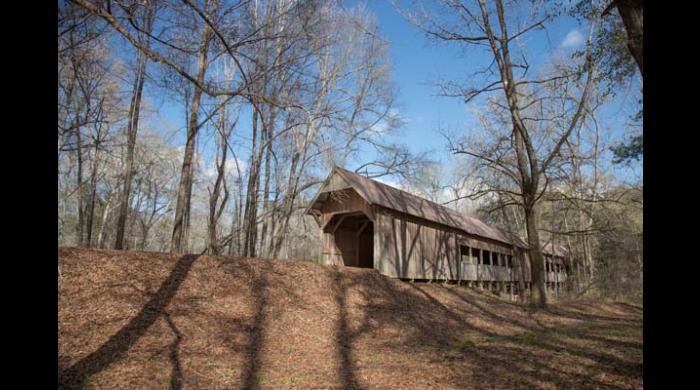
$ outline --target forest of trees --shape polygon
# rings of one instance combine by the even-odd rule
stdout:
[[[486,108],[475,114],[480,128],[464,132],[434,130],[436,137],[445,137],[449,166],[438,163],[391,137],[403,125],[396,109],[398,89],[393,80],[389,44],[381,35],[376,17],[362,4],[316,0],[75,0],[58,2],[58,245],[65,246],[200,253],[310,260],[318,257],[318,227],[303,211],[333,165],[342,165],[374,178],[388,177],[406,189],[504,227],[529,241],[534,269],[542,262],[540,242],[553,242],[569,248],[573,295],[597,294],[640,300],[643,268],[642,235],[643,188],[640,179],[620,178],[618,167],[638,163],[642,155],[641,61],[631,54],[627,23],[604,1],[555,2],[465,1],[439,0],[394,3],[395,10],[431,40],[467,50],[483,50],[490,58],[470,81],[444,80],[435,86],[436,93]],[[590,31],[581,50],[530,70],[536,53],[525,49],[519,39],[543,31],[566,12]],[[623,139],[616,138],[599,118],[599,111],[618,102],[620,90],[638,96]],[[533,287],[533,304],[546,304],[545,292]],[[172,112],[184,113],[172,124]]]

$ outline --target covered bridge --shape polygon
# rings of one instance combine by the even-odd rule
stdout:
[[[485,288],[514,297],[522,288],[529,289],[530,271],[525,242],[516,236],[439,204],[335,166],[306,211],[316,219],[321,231],[321,259],[323,263],[376,269],[383,275],[396,278],[416,280],[442,280],[463,282],[469,285]],[[547,289],[555,293],[561,289],[567,278],[564,248],[550,244],[543,246],[545,258],[544,270]]]

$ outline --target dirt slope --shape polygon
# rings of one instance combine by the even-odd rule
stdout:
[[[70,248],[59,249],[59,379],[64,387],[107,388],[185,388],[189,389],[278,388],[642,388],[642,309],[624,304],[559,304],[546,311],[529,312],[517,305],[501,301],[487,293],[451,285],[408,283],[386,278],[371,270],[325,266],[310,263],[142,252],[101,251]]]

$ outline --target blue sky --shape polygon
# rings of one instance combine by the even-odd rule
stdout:
[[[415,152],[434,151],[430,156],[443,163],[449,160],[446,143],[438,130],[448,130],[459,135],[478,130],[472,110],[457,98],[437,96],[438,90],[434,83],[436,79],[455,80],[465,80],[486,61],[490,61],[491,57],[483,51],[471,50],[465,53],[457,45],[440,43],[431,40],[399,14],[388,0],[369,0],[366,5],[376,16],[380,31],[385,39],[389,41],[394,80],[399,88],[399,111],[406,121],[401,133],[401,139]],[[534,68],[538,65],[537,61],[561,51],[566,52],[585,44],[589,27],[580,25],[576,19],[562,15],[547,25],[546,31],[529,34],[526,41],[528,52],[537,54],[528,59]],[[599,114],[602,125],[608,127],[615,138],[620,139],[626,136],[625,119],[634,113],[628,102],[635,97],[627,91],[620,91],[618,97],[601,110]],[[616,168],[616,174],[631,179],[641,173],[641,162],[630,169],[623,167]]]
[[[490,58],[486,52],[474,50],[465,53],[459,46],[433,42],[400,15],[388,0],[369,0],[366,4],[368,9],[375,14],[381,35],[389,42],[394,81],[399,90],[396,109],[405,122],[394,139],[407,145],[413,153],[430,152],[430,157],[439,162],[448,162],[451,158],[440,130],[447,130],[459,136],[472,131],[478,131],[473,113],[474,107],[467,107],[460,99],[437,96],[438,90],[434,83],[437,79],[452,80],[469,80],[469,76]],[[568,50],[586,42],[587,26],[581,26],[573,18],[560,17],[548,24],[545,32],[529,34],[526,41],[528,52],[534,54],[529,60],[533,68],[541,61],[558,51]],[[173,130],[179,129],[171,141],[178,146],[184,144],[184,116],[181,103],[163,100],[154,95],[152,101],[162,112],[157,124]],[[625,99],[629,99],[624,91],[600,112],[602,126],[610,128],[615,138],[622,139],[625,131],[624,120],[632,114]],[[628,169],[624,167],[616,168],[616,174],[632,180],[641,174],[641,162]],[[200,144],[198,150],[213,149],[212,145]],[[241,123],[244,127],[249,118],[241,118]],[[345,3],[350,6],[358,2],[349,0]],[[243,155],[238,158],[246,159],[248,155]],[[246,133],[239,133],[242,138]]]
[[[394,69],[394,80],[399,88],[399,97],[400,113],[407,121],[404,131],[406,136],[402,138],[417,151],[434,148],[437,158],[447,156],[444,138],[438,135],[438,130],[443,129],[460,133],[472,130],[474,118],[467,106],[457,98],[437,96],[438,92],[435,81],[439,79],[452,80],[465,79],[485,61],[490,59],[485,52],[474,50],[464,54],[459,46],[452,44],[437,43],[428,39],[425,35],[400,15],[387,0],[375,0],[368,3],[369,8],[376,14],[381,33],[390,43],[391,57]],[[571,20],[563,20],[551,26],[549,34],[555,47],[548,47],[555,50],[557,44],[562,41],[568,32],[576,29],[576,24]],[[546,50],[549,43],[541,39],[536,44]]]

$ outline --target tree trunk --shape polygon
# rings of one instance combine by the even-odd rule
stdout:
[[[97,185],[98,165],[98,149],[99,141],[95,140],[95,149],[92,163],[90,195],[88,206],[88,212],[86,218],[86,233],[84,246],[88,247],[92,247],[92,236],[94,216]]]
[[[99,230],[97,240],[97,247],[104,248],[104,240],[105,226],[108,219],[108,215],[112,210],[111,203],[108,198],[105,202],[105,209],[103,210],[102,219]]]
[[[225,188],[226,195],[219,206],[219,199],[222,186],[225,186],[224,177],[225,179],[225,166],[227,157],[228,133],[226,129],[226,121],[225,108],[222,108],[219,127],[221,132],[220,149],[220,160],[217,156],[217,175],[213,191],[211,192],[209,206],[208,231],[208,253],[215,255],[220,253],[217,234],[217,226],[219,218],[225,206],[228,199],[228,190]]]
[[[131,193],[131,188],[133,175],[134,153],[138,129],[138,124],[140,113],[140,107],[148,58],[140,49],[137,53],[137,71],[135,75],[127,125],[127,150],[124,175],[124,182],[119,209],[114,249],[123,249],[126,224],[129,212],[129,200]],[[146,33],[151,33],[155,10],[152,2],[147,2],[147,8],[145,16],[145,25]],[[146,47],[148,47],[148,37],[145,37]]]
[[[270,216],[269,235],[270,235],[267,252],[266,252],[268,257],[273,253],[275,242],[275,235],[277,219],[278,215],[277,210],[279,198],[278,199],[279,188],[280,187],[276,186],[275,197],[270,211],[271,215]]]
[[[530,301],[531,305],[538,307],[546,307],[547,301],[546,292],[544,282],[543,258],[540,246],[539,234],[537,229],[538,223],[538,214],[536,206],[532,205],[525,205],[524,210],[531,267],[531,294]]]
[[[119,250],[123,249],[126,224],[129,208],[129,199],[131,192],[131,187],[133,174],[134,154],[138,129],[138,124],[143,87],[144,85],[147,57],[139,51],[138,58],[138,68],[134,82],[134,87],[130,105],[127,129],[128,137],[124,176],[124,182],[117,221],[116,236],[114,248]]]
[[[242,179],[239,179],[239,186],[238,199],[237,206],[235,211],[236,219],[236,226],[237,230],[236,239],[236,250],[238,255],[242,254],[243,241],[242,243],[244,229],[243,224],[243,213],[244,201],[243,194]]]
[[[146,223],[142,222],[141,224],[142,232],[141,249],[144,250],[147,248],[148,238],[151,226],[153,226],[149,223]]]
[[[242,192],[239,184],[238,191],[238,196],[234,199],[233,204],[233,214],[231,220],[230,237],[228,253],[229,256],[240,253],[240,215],[239,210],[242,203],[241,194]],[[234,247],[236,249],[234,252]]]
[[[297,151],[292,160],[288,182],[282,206],[282,220],[275,244],[272,250],[272,257],[277,258],[282,247],[287,231],[290,218],[293,211],[293,206],[296,195],[296,190],[298,182],[297,167],[300,159],[300,155]]]
[[[261,231],[260,242],[260,251],[261,255],[267,255],[265,248],[265,242],[269,224],[272,217],[270,214],[270,204],[269,199],[270,179],[271,175],[270,168],[270,164],[272,149],[272,144],[271,140],[272,136],[272,128],[274,121],[274,109],[271,108],[271,114],[264,130],[265,134],[264,143],[266,144],[265,151],[265,164],[264,166],[265,172],[263,194],[263,215],[264,219]]]
[[[632,56],[635,60],[643,77],[643,0],[617,0],[611,3],[616,5],[621,17],[627,33],[627,46]]]
[[[524,293],[525,289],[524,278],[524,260],[520,250],[514,244],[512,247],[513,252],[513,256],[517,262],[520,275],[517,279],[519,291],[520,291],[519,297],[521,302],[526,299]],[[506,209],[503,205],[501,208],[502,215],[509,234],[509,237],[512,243],[517,243],[516,233],[513,229],[513,224],[508,215]]]
[[[256,108],[253,111],[251,157],[251,163],[249,171],[246,205],[244,213],[244,241],[243,256],[250,257],[256,257],[257,228],[257,210],[258,200],[259,176],[261,162],[262,142],[257,146],[257,134],[258,120],[262,118],[262,113],[259,113]],[[261,132],[261,139],[264,132],[264,128]]]
[[[78,207],[78,218],[76,243],[78,247],[83,245],[84,229],[84,207],[83,203],[84,201],[83,176],[83,172],[82,149],[80,128],[76,129],[76,143],[77,165],[77,185]]]
[[[182,252],[189,253],[191,248],[190,246],[191,220],[191,208],[192,192],[194,177],[194,163],[190,167],[190,176],[191,180],[187,189],[186,198],[186,205],[184,213],[184,223],[182,245]]]
[[[185,230],[189,219],[189,212],[191,189],[193,177],[193,169],[192,169],[195,147],[195,142],[198,130],[198,115],[201,101],[202,91],[198,86],[195,86],[191,104],[191,113],[188,123],[186,144],[185,148],[175,211],[175,216],[171,241],[171,252],[182,252],[185,250],[186,240]],[[197,80],[199,84],[203,84],[207,65],[208,52],[212,35],[212,31],[206,23],[203,28],[201,44],[198,55],[198,63]],[[205,0],[205,9],[209,8],[209,0]],[[218,1],[215,1],[214,9],[218,9]]]

